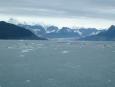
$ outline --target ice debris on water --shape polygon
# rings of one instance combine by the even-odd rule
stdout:
[[[24,53],[29,52],[29,50],[23,50],[20,52]]]
[[[25,53],[26,53],[33,50],[31,49],[24,49],[20,52]]]
[[[14,47],[9,46],[8,49],[13,49]]]
[[[26,80],[27,83],[31,82],[31,80]]]
[[[111,80],[108,80],[108,82],[111,82]]]
[[[70,52],[66,50],[65,50],[61,52],[64,54],[66,54]]]

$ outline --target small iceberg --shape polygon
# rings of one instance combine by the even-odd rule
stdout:
[[[31,80],[26,80],[27,83],[31,82]]]
[[[20,52],[25,53],[26,53],[33,50],[34,49],[24,49]]]
[[[69,53],[69,51],[65,50],[61,52],[63,53],[61,54],[65,54]]]

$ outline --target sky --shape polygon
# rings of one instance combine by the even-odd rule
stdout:
[[[93,27],[101,29],[102,28],[107,28],[112,25],[115,25],[115,0],[0,0],[0,20],[6,20],[9,18],[13,18],[18,20],[21,22],[26,21],[24,22],[33,23],[40,23],[54,25],[61,27],[63,26],[74,27],[72,26],[83,27]]]

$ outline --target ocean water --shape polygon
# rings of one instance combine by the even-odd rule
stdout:
[[[89,42],[81,41],[83,42],[77,41],[35,41],[11,40],[8,41],[2,40],[0,42],[0,87],[115,87],[115,42]]]

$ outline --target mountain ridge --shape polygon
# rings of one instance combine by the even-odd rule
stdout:
[[[95,41],[115,41],[115,25],[111,25],[109,29],[105,31],[98,33],[100,34],[94,35],[80,39],[80,40],[84,40]]]
[[[5,40],[10,39],[18,39],[31,40],[42,40],[46,38],[42,38],[38,37],[30,31],[26,29],[13,24],[5,22],[6,21],[0,21],[0,39],[7,39]]]
[[[102,31],[104,30],[98,30],[95,28],[80,28],[79,29],[75,28],[77,29],[73,28],[63,27],[60,29],[56,26],[49,26],[45,27],[41,25],[37,24],[39,25],[31,25],[19,24],[18,26],[28,29],[41,36],[49,38],[79,38],[89,36],[96,34],[97,34]]]

